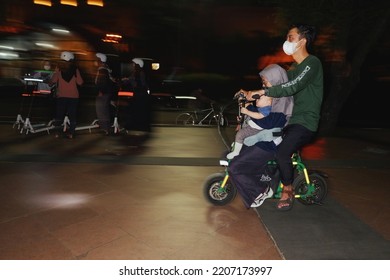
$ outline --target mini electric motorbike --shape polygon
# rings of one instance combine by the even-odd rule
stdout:
[[[321,205],[326,197],[328,189],[326,179],[326,175],[319,171],[313,170],[308,170],[301,158],[299,151],[292,156],[292,161],[295,171],[295,177],[293,184],[296,199],[306,205],[310,205],[314,204]],[[237,194],[237,190],[233,183],[229,178],[228,167],[229,161],[225,159],[220,160],[220,165],[225,167],[225,171],[212,174],[206,178],[203,188],[206,199],[214,205],[221,206],[226,205],[232,201],[233,201]],[[273,198],[280,198],[283,186],[279,178],[279,171],[277,167],[276,161],[273,160],[268,162],[266,167],[260,176],[261,180],[274,191]]]
[[[307,169],[298,150],[291,158],[294,169],[294,177],[293,186],[296,199],[305,205],[322,204],[327,194],[328,188],[326,180],[327,175],[319,171]],[[222,206],[232,202],[237,194],[237,190],[229,176],[228,170],[229,160],[225,159],[220,159],[220,165],[224,167],[224,171],[212,174],[206,178],[203,188],[204,194],[207,200],[214,205]],[[280,181],[278,166],[275,160],[271,160],[267,164],[263,171],[259,171],[259,176],[261,183],[265,184],[265,189],[269,187],[273,190],[273,198],[279,199],[281,196],[283,185]],[[240,109],[247,101],[239,92],[234,97],[239,100]],[[240,110],[237,119],[242,127],[244,120]],[[226,141],[222,136],[221,131],[221,127],[217,126],[221,137],[226,147],[229,148]]]

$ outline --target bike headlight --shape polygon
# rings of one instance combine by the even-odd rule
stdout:
[[[220,160],[219,163],[221,166],[228,166],[229,164],[227,160]]]

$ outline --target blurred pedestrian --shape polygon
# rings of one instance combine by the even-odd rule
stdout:
[[[42,63],[42,67],[34,71],[32,75],[33,78],[41,80],[42,81],[37,82],[36,86],[36,90],[40,96],[47,98],[49,108],[49,117],[52,121],[55,117],[55,100],[56,88],[56,84],[51,83],[51,79],[53,75],[54,71],[52,64],[49,60],[45,59]]]
[[[60,65],[56,69],[51,79],[51,83],[57,85],[56,102],[56,113],[55,124],[58,129],[64,122],[65,117],[67,116],[69,120],[69,127],[66,133],[66,137],[70,139],[74,138],[77,121],[77,113],[79,97],[79,91],[78,87],[82,85],[84,82],[79,70],[76,65],[74,59],[74,53],[67,51],[65,51],[60,54],[61,61]],[[58,139],[59,135],[57,132],[56,136]]]
[[[112,71],[109,67],[107,63],[107,56],[102,53],[96,53],[95,65],[97,68],[97,73],[95,79],[95,83],[97,91],[96,102],[96,112],[100,129],[101,129],[104,135],[108,135],[111,134],[111,122],[112,116],[111,111],[111,101],[114,97],[116,88],[114,79],[111,75]]]
[[[38,70],[35,70],[33,74],[33,78],[42,80],[43,81],[37,83],[37,90],[42,94],[46,95],[50,95],[54,93],[55,85],[50,83],[53,73],[53,71],[50,60],[44,60],[42,64],[42,68]]]
[[[127,131],[147,132],[151,132],[151,103],[149,93],[149,87],[147,83],[147,79],[146,74],[143,68],[144,66],[144,61],[139,58],[133,58],[130,64],[131,68],[129,77],[126,77],[124,81],[129,87],[133,91],[134,95],[132,99],[129,103],[128,112],[125,127]]]

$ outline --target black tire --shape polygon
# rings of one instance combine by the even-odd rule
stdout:
[[[224,190],[221,190],[220,187],[225,177],[225,173],[216,173],[209,176],[206,180],[203,187],[205,197],[207,201],[214,205],[218,206],[222,206],[227,204],[234,200],[237,194],[237,190],[230,180],[227,181]]]
[[[176,118],[176,125],[182,125],[186,126],[190,125],[194,125],[195,123],[194,116],[189,113],[180,113]]]
[[[327,194],[328,190],[327,183],[323,176],[317,173],[313,173],[308,175],[311,183],[314,187],[314,192],[310,195],[306,196],[309,189],[304,176],[303,173],[296,177],[293,183],[295,193],[303,196],[297,199],[303,204],[306,205],[318,204],[321,205],[325,198]]]

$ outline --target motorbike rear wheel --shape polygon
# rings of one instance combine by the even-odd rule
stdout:
[[[301,195],[298,199],[302,204],[307,205],[318,204],[322,204],[322,203],[326,196],[328,191],[327,183],[323,176],[317,173],[310,173],[309,176],[311,187],[306,182],[304,175],[302,174],[296,177],[293,183],[295,194]]]

